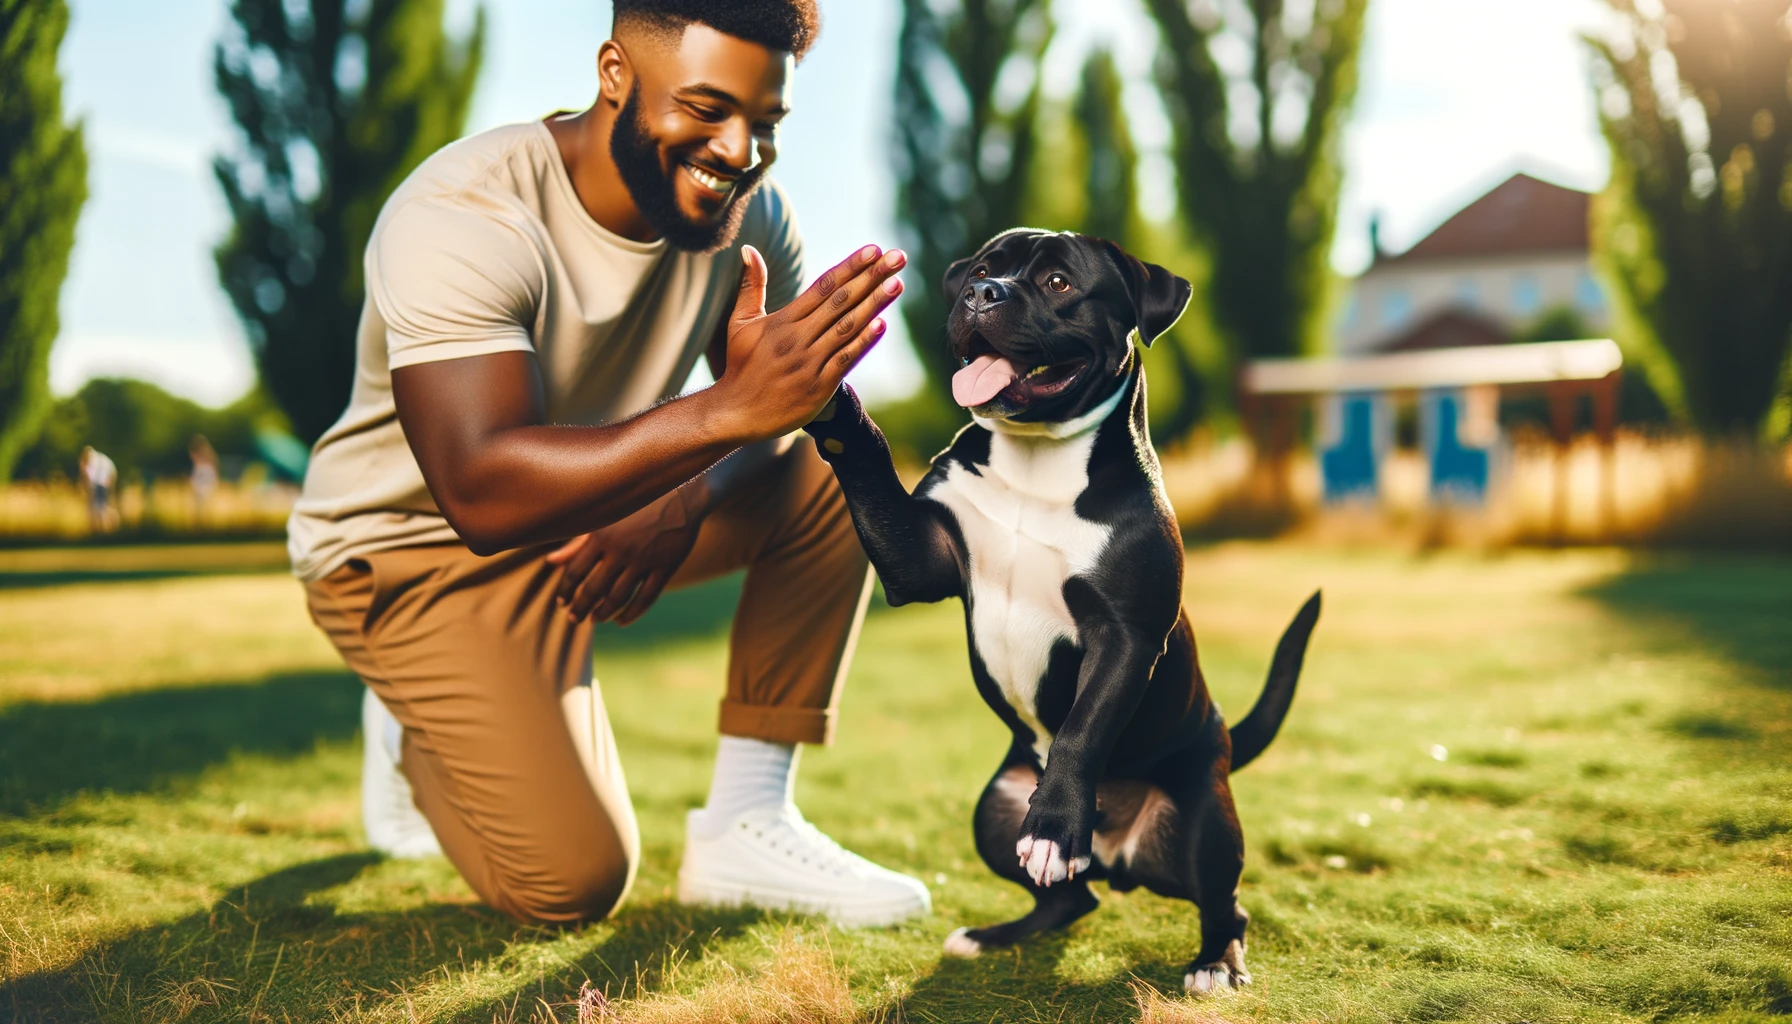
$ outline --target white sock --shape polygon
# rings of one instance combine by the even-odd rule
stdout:
[[[717,835],[744,811],[765,806],[779,806],[793,799],[794,783],[799,751],[795,745],[722,735],[719,742],[711,788],[705,809],[692,816],[693,827],[707,838]]]

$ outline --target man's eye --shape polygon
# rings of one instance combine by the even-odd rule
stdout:
[[[702,120],[712,122],[721,120],[726,117],[726,113],[716,108],[694,105],[686,105],[692,114]]]
[[[1048,279],[1046,283],[1048,288],[1056,292],[1066,292],[1070,289],[1070,284],[1066,278],[1060,274],[1052,274]]]

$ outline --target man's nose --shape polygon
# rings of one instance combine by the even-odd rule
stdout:
[[[734,119],[724,126],[710,144],[711,151],[730,168],[742,173],[750,167],[753,157],[752,133],[750,127],[739,119]]]
[[[997,280],[981,279],[972,282],[968,285],[964,297],[968,309],[974,312],[980,312],[996,305],[1008,298],[1008,289]]]

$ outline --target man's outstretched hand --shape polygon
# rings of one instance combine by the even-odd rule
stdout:
[[[740,293],[728,327],[724,371],[715,388],[726,409],[741,417],[744,432],[773,438],[803,425],[832,398],[842,379],[884,334],[887,326],[879,316],[902,292],[902,283],[893,276],[905,265],[906,255],[899,250],[883,251],[868,245],[828,271],[786,307],[768,315],[765,310],[766,267],[762,256],[752,246],[744,246]]]

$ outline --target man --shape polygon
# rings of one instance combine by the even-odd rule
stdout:
[[[793,65],[811,43],[818,21],[813,0],[616,0],[613,38],[598,51],[600,94],[590,110],[471,136],[428,158],[386,203],[368,245],[357,376],[349,410],[319,442],[290,525],[291,551],[314,618],[369,687],[364,793],[371,841],[395,855],[442,849],[485,902],[520,919],[562,923],[605,915],[625,896],[639,857],[635,821],[590,663],[593,620],[634,621],[666,589],[746,567],[709,802],[690,815],[678,893],[686,902],[763,904],[826,913],[845,925],[890,923],[929,909],[926,886],[845,852],[803,820],[790,800],[798,743],[825,742],[869,590],[868,569],[835,482],[808,442],[787,436],[814,417],[885,328],[878,316],[900,292],[901,252],[862,248],[800,295],[801,243],[785,197],[767,178]],[[706,354],[717,384],[672,401],[699,356]]]

